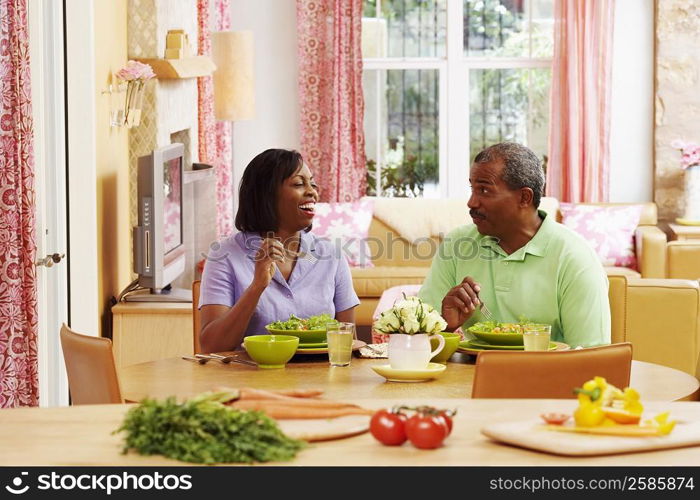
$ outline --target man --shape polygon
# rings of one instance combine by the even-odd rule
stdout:
[[[466,328],[479,321],[485,321],[479,306],[485,303],[495,319],[502,322],[516,322],[522,319],[552,325],[552,340],[565,342],[573,347],[610,344],[610,316],[607,278],[598,257],[583,238],[538,209],[544,188],[544,174],[538,158],[530,149],[515,143],[500,143],[478,153],[470,170],[471,196],[467,205],[474,224],[457,228],[445,238],[419,293],[421,298],[440,310],[451,332],[460,326]]]

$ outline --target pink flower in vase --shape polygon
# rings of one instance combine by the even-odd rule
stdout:
[[[133,60],[129,60],[126,65],[116,73],[116,78],[127,83],[124,116],[124,124],[130,127],[138,125],[140,121],[140,112],[143,95],[143,89],[146,81],[156,76],[150,65]]]
[[[150,65],[133,60],[129,60],[126,65],[116,73],[116,77],[121,80],[125,81],[140,80],[144,81],[155,77],[155,73]]]
[[[684,170],[691,166],[700,165],[700,145],[693,143],[689,143],[679,140],[674,140],[671,144],[672,147],[681,151],[681,166]]]

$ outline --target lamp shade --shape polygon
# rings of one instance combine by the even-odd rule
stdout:
[[[214,93],[214,109],[216,119],[224,121],[233,121],[250,119],[254,117],[255,111],[255,100],[253,68],[253,31],[224,31],[226,32],[212,32],[212,58],[217,68],[213,73]]]

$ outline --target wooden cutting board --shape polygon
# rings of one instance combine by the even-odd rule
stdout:
[[[330,419],[277,420],[280,427],[287,435],[293,438],[312,442],[339,439],[361,434],[369,430],[370,415],[351,415]]]
[[[545,425],[538,421],[526,421],[502,423],[489,425],[481,429],[482,434],[497,441],[535,450],[559,455],[582,456],[607,455],[621,453],[627,453],[692,446],[700,445],[700,422],[678,422],[672,432],[665,436],[643,437],[631,437],[611,436],[560,432],[547,430]]]

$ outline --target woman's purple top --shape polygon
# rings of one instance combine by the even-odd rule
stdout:
[[[277,268],[270,283],[261,296],[244,336],[269,333],[263,328],[272,321],[287,320],[292,313],[301,318],[327,313],[334,317],[337,311],[343,311],[358,305],[359,300],[353,288],[349,266],[346,260],[330,242],[318,238],[311,233],[301,231],[300,252],[312,255],[311,259],[299,257],[287,282]],[[253,280],[256,254],[263,239],[256,233],[240,232],[213,246],[207,257],[201,283],[199,307],[206,305],[216,305],[233,306]]]

